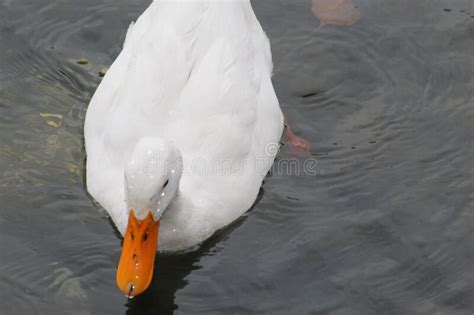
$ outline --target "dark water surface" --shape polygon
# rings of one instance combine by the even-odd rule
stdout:
[[[150,0],[0,0],[0,314],[146,314],[187,313],[348,314],[474,314],[474,191],[473,187],[474,127],[474,6],[472,0],[359,0],[360,21],[351,26],[322,26],[312,14],[310,1],[254,1],[254,10],[271,40],[275,66],[274,82],[282,107],[295,131],[310,141],[314,157],[318,159],[317,175],[290,176],[276,172],[267,178],[260,199],[253,210],[192,253],[158,257],[156,275],[149,292],[128,302],[115,287],[115,272],[120,250],[120,241],[103,211],[89,198],[84,189],[84,154],[82,128],[87,105],[101,79],[97,72],[111,64],[121,48],[128,25],[145,9]],[[87,58],[89,65],[77,65],[79,58]],[[290,156],[284,146],[279,159]],[[59,118],[43,114],[59,114]]]

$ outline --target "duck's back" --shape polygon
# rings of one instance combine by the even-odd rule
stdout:
[[[269,42],[254,14],[249,1],[155,1],[129,29],[122,52],[111,67],[90,103],[86,119],[85,129],[89,191],[109,212],[120,230],[126,218],[118,212],[125,212],[123,197],[123,169],[132,148],[142,136],[156,136],[173,141],[183,155],[184,172],[179,190],[184,194],[201,196],[207,200],[207,204],[225,208],[220,215],[208,210],[212,218],[209,229],[219,228],[233,220],[249,208],[255,199],[263,178],[271,165],[276,152],[268,152],[270,146],[279,141],[283,127],[282,116],[271,82],[272,63]]]

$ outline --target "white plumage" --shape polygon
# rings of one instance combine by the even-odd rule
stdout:
[[[128,30],[123,50],[111,67],[91,100],[85,121],[85,134],[87,157],[87,186],[90,193],[108,212],[121,233],[125,232],[129,211],[132,206],[140,218],[151,210],[155,218],[161,218],[159,237],[159,249],[165,251],[185,250],[207,239],[218,229],[232,222],[249,209],[255,200],[263,179],[273,162],[276,152],[267,147],[279,142],[283,128],[283,117],[271,82],[272,64],[269,42],[253,12],[249,0],[217,1],[194,0],[190,1],[154,1]],[[171,158],[182,159],[182,176],[172,175],[167,171],[159,176],[148,176],[147,154],[139,152],[147,152],[152,156],[161,156],[156,162],[158,166],[167,166]],[[170,202],[161,201],[168,207],[158,210],[161,196],[166,194]],[[177,179],[168,188],[163,186],[169,176]],[[125,172],[132,174],[126,179]],[[162,160],[163,152],[168,157]]]

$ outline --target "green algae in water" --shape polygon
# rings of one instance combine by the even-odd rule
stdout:
[[[55,128],[59,128],[62,124],[63,115],[58,114],[44,113],[40,113],[40,116],[44,118],[46,123],[50,126]]]
[[[82,65],[87,65],[89,63],[87,59],[83,58],[79,59],[76,61],[77,64]]]
[[[104,77],[106,74],[108,70],[108,68],[102,68],[98,73],[100,77]]]
[[[63,267],[53,271],[55,278],[53,282],[48,286],[51,289],[56,290],[55,297],[58,301],[72,301],[81,302],[87,300],[88,297],[86,291],[82,288],[81,282],[79,278],[74,276],[73,272],[69,268]]]

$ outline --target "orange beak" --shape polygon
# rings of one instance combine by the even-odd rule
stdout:
[[[154,221],[153,216],[149,212],[145,220],[136,220],[133,208],[129,215],[129,219],[127,229],[124,238],[121,256],[116,277],[118,288],[128,297],[133,297],[140,294],[147,289],[152,279],[154,266],[154,261],[156,253],[159,228],[159,221]]]

